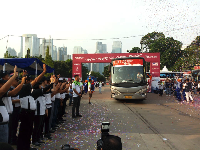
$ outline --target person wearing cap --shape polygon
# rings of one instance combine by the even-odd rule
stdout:
[[[23,86],[19,94],[21,107],[20,114],[20,120],[21,122],[18,136],[17,149],[18,150],[24,150],[33,149],[31,148],[30,147],[30,141],[33,128],[33,122],[36,108],[36,104],[34,98],[32,94],[34,85],[38,82],[39,82],[46,72],[46,66],[47,65],[43,64],[43,71],[38,77],[33,80],[32,80],[30,76],[27,76],[26,81],[26,82]]]
[[[64,116],[66,107],[66,103],[68,98],[68,94],[69,84],[65,81],[67,80],[64,80],[65,84],[62,91],[61,90],[62,95],[61,93],[62,102],[60,103],[62,103],[61,110],[60,114],[58,120],[59,118],[59,122],[61,122],[61,123],[65,121],[67,121],[62,118]]]
[[[14,74],[8,81],[3,79],[2,77],[5,77],[3,71],[0,72],[0,117],[1,115],[0,120],[0,142],[8,143],[8,128],[9,116],[8,111],[5,105],[5,101],[2,100],[4,99],[2,98],[7,97],[7,93],[13,82],[18,75],[18,72],[15,70],[17,70],[17,66],[15,66],[14,70]]]
[[[61,98],[60,92],[61,92],[65,83],[62,83],[60,78],[60,80],[59,81],[59,76],[56,76],[55,83],[58,84],[60,83],[61,85],[56,94],[55,95],[54,111],[52,121],[52,125],[51,126],[53,130],[57,130],[56,129],[58,126],[58,112],[60,105],[61,101],[60,97]]]
[[[79,109],[81,96],[80,85],[79,79],[79,75],[76,75],[74,76],[75,80],[72,84],[73,94],[73,99],[74,103],[73,101],[72,114],[72,118],[81,117],[83,116],[81,114],[80,116]],[[75,113],[75,108],[76,110],[76,116]]]
[[[55,96],[58,92],[61,85],[61,83],[58,83],[56,86],[54,83],[51,95],[51,99],[52,105],[51,114],[49,124],[49,133],[54,133],[55,131],[56,130],[52,128],[53,124],[53,123],[52,119],[53,121],[54,110]],[[54,82],[55,83],[56,81],[56,77],[53,75],[52,79],[51,77],[51,82]]]
[[[48,116],[48,111],[46,103],[45,94],[47,94],[47,91],[51,89],[52,88],[54,83],[52,83],[47,86],[47,79],[44,77],[42,77],[41,82],[37,83],[34,87],[34,89],[32,93],[32,95],[34,98],[36,102],[36,107],[34,119],[34,126],[32,138],[32,144],[36,146],[41,146],[40,143],[44,143],[45,142],[41,141],[43,137],[42,133],[44,124],[45,114]]]
[[[52,111],[51,112],[52,108],[52,105],[51,96],[53,89],[54,87],[55,89],[55,85],[53,83],[53,87],[47,91],[44,95],[45,96],[46,108],[48,109],[48,113],[46,112],[44,120],[45,130],[44,138],[45,137],[49,139],[53,139],[51,137],[50,131],[49,133],[50,129],[49,126],[51,125],[49,124]],[[50,85],[51,81],[52,82],[54,81],[49,78],[51,77],[47,77],[46,79],[47,83],[46,86]],[[53,78],[52,76],[51,78]]]
[[[5,95],[2,99],[4,103],[9,114],[9,134],[8,141],[9,143],[14,144],[16,145],[16,141],[17,140],[16,138],[18,137],[15,136],[15,139],[12,139],[13,140],[15,140],[15,141],[11,141],[11,136],[11,134],[14,135],[13,131],[14,132],[16,133],[17,132],[18,120],[16,124],[15,122],[16,129],[13,129],[13,119],[17,119],[15,118],[14,118],[12,114],[13,114],[13,108],[12,103],[11,96],[15,96],[21,89],[23,85],[25,82],[25,78],[23,78],[21,84],[17,85],[16,84],[16,88],[12,88],[12,86],[7,93],[7,95]],[[9,80],[10,78],[10,76],[6,73],[8,72],[4,72],[2,78],[5,80]],[[13,83],[15,82],[14,80]],[[16,125],[17,123],[17,127]]]
[[[16,78],[13,82],[11,87],[10,90],[9,94],[11,94],[11,98],[13,107],[13,111],[12,114],[9,115],[9,143],[12,145],[17,145],[17,137],[16,135],[18,126],[19,118],[19,113],[21,108],[20,106],[19,91],[20,91],[22,87],[25,82],[25,77],[23,77],[20,85],[19,82],[19,78]],[[12,74],[11,78],[13,76]],[[18,94],[15,94],[16,93]]]

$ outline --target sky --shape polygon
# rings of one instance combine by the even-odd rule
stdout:
[[[74,46],[80,46],[89,51],[87,53],[94,53],[96,49],[96,42],[100,41],[107,45],[107,51],[112,52],[112,45],[113,41],[122,41],[122,52],[125,53],[133,47],[140,47],[140,41],[143,36],[154,31],[164,33],[166,37],[171,37],[182,42],[184,46],[188,45],[194,40],[196,36],[200,35],[200,0],[72,0],[58,0],[54,1],[48,0],[36,0],[32,1],[22,0],[10,0],[1,2],[0,9],[0,16],[1,20],[0,29],[0,58],[2,58],[6,50],[6,46],[13,48],[18,52],[20,51],[20,40],[19,36],[23,34],[36,34],[40,38],[49,38],[49,36],[54,39],[69,39],[67,40],[54,40],[53,44],[58,47],[64,46],[68,48],[68,54],[72,54]],[[5,38],[4,37],[8,35],[14,35]],[[118,39],[112,39],[114,38],[120,38]],[[99,39],[105,39],[103,40],[97,40]]]

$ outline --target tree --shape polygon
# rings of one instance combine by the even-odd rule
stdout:
[[[102,74],[105,76],[103,77],[108,77],[106,78],[110,77],[110,72],[108,68],[109,68],[109,65],[104,67],[104,72]]]
[[[86,80],[87,78],[87,76],[89,72],[88,68],[82,64],[82,80]]]
[[[163,38],[161,39],[165,38],[165,35],[161,32],[157,32],[153,31],[155,32],[149,33],[143,37],[142,38],[140,42],[140,44],[146,45],[143,47],[149,50],[150,49],[150,45],[156,41],[157,40],[161,38]]]
[[[31,58],[30,53],[30,49],[28,47],[27,54],[26,53],[25,58]]]
[[[180,41],[175,40],[171,37],[167,37],[166,39],[164,34],[160,32],[161,33],[155,32],[151,32],[153,33],[149,33],[143,37],[142,38],[141,40],[147,49],[149,49],[149,52],[153,53],[155,52],[159,52],[160,54],[160,60],[161,64],[160,66],[162,69],[165,65],[169,70],[172,70],[175,63],[178,59],[178,58],[182,56],[181,50],[182,44]]]
[[[127,52],[132,53],[141,53],[141,49],[138,47],[133,47],[132,50],[127,50]]]
[[[19,58],[16,56],[11,56],[8,52],[7,50],[5,54],[4,52],[4,58]]]
[[[59,74],[63,77],[73,78],[72,77],[72,61],[73,60],[69,59],[65,61],[56,61],[54,62],[55,74]]]
[[[182,49],[182,54],[180,58],[176,61],[173,67],[174,69],[174,71],[181,71],[192,70],[194,66],[199,65],[200,63],[199,64],[200,56],[200,36],[197,36],[195,40],[191,42],[192,43],[188,46],[183,50]]]
[[[98,81],[105,81],[105,77],[98,72],[96,72],[92,71],[90,75],[96,77]]]
[[[52,68],[54,68],[54,63],[50,54],[49,53],[49,46],[47,46],[45,60],[43,62],[47,65],[51,67]]]

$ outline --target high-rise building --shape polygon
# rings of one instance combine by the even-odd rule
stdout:
[[[53,39],[43,39],[42,42],[42,44],[40,44],[40,56],[41,54],[43,59],[44,57],[45,59],[47,47],[49,47],[49,55],[51,55],[52,59],[54,57],[53,54],[54,54],[53,51]]]
[[[112,53],[122,53],[122,42],[120,41],[113,41],[112,49]]]
[[[10,54],[10,56],[17,56],[17,53],[14,48],[7,47],[9,48],[7,48],[8,54]]]
[[[107,45],[102,43],[103,42],[96,42],[96,53],[107,53]],[[95,63],[93,64],[92,65],[91,69],[92,67],[92,71],[99,72],[101,75],[104,70],[104,68],[105,64],[103,63]]]
[[[23,34],[21,38],[21,46],[19,56],[24,58],[27,53],[28,47],[30,50],[30,56],[39,56],[39,49],[40,39],[38,39],[36,34]]]
[[[80,46],[75,46],[73,50],[73,54],[82,54],[83,50],[84,49]]]
[[[52,60],[57,61],[57,47],[53,45],[53,51]]]

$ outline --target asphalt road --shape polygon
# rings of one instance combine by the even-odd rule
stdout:
[[[148,93],[147,100],[141,101],[128,100],[124,101],[118,101],[110,98],[110,90],[108,85],[102,88],[102,94],[98,94],[98,89],[94,92],[91,100],[92,104],[88,104],[88,95],[83,95],[81,102],[80,112],[84,116],[81,118],[71,118],[71,110],[72,106],[67,106],[68,113],[66,117],[66,122],[62,124],[58,130],[53,135],[52,133],[53,140],[44,140],[47,142],[37,149],[46,149],[59,150],[63,144],[69,144],[73,147],[77,147],[83,150],[96,150],[96,141],[101,137],[100,128],[102,122],[106,121],[110,122],[110,134],[116,135],[122,138],[123,150],[153,150],[151,149],[160,150],[200,150],[199,140],[200,142],[200,112],[199,97],[195,102],[195,104],[184,104],[177,102],[173,96],[169,97],[165,95],[161,97],[156,94]]]

